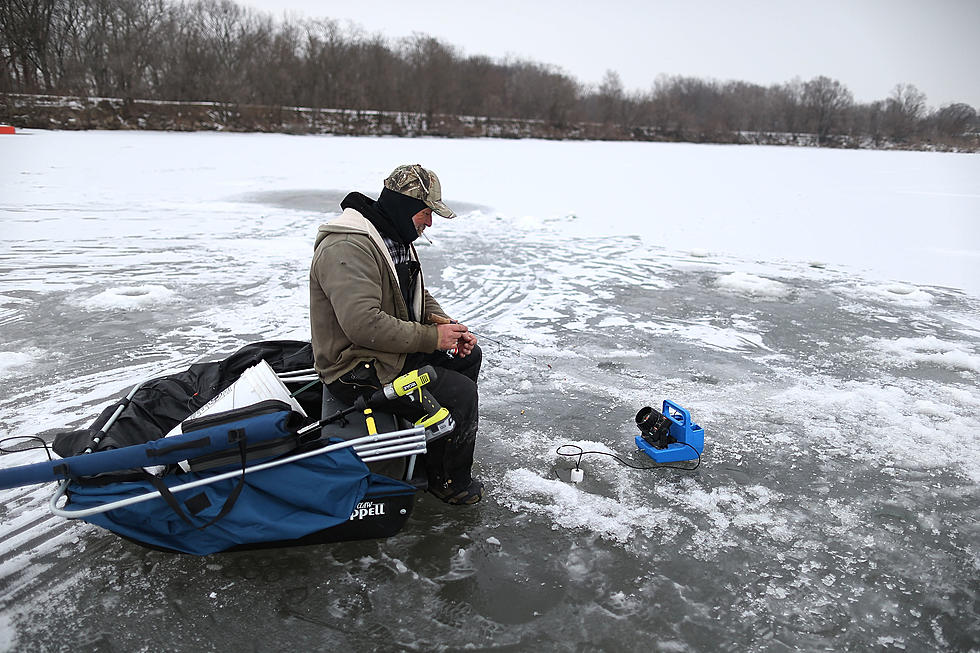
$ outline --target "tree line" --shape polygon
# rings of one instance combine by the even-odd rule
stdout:
[[[928,110],[925,95],[912,85],[898,84],[887,99],[861,104],[841,82],[824,76],[769,86],[677,76],[658,76],[648,91],[626,91],[617,73],[609,70],[599,85],[584,85],[555,66],[519,59],[496,60],[480,55],[465,55],[453,45],[419,34],[393,41],[329,19],[274,19],[271,15],[241,7],[231,0],[4,0],[0,5],[0,92],[190,101],[338,109],[371,110],[542,120],[557,128],[583,122],[650,129],[679,140],[712,140],[734,133],[812,134],[821,144],[844,138],[873,143],[974,142],[979,128],[976,109],[962,102]]]

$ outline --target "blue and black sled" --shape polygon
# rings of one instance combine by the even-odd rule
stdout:
[[[426,483],[414,478],[416,457],[426,452],[426,433],[422,427],[402,428],[394,415],[374,412],[377,433],[368,433],[363,415],[353,414],[343,421],[322,425],[316,418],[341,412],[344,408],[316,381],[310,344],[296,341],[269,341],[246,346],[223,361],[193,365],[186,371],[140,383],[123,399],[105,409],[90,428],[56,435],[52,448],[62,459],[0,470],[0,489],[50,481],[61,482],[49,505],[54,514],[99,525],[128,540],[153,549],[199,555],[220,552],[389,537],[401,530],[411,513],[416,494]],[[186,418],[235,383],[244,371],[263,361],[267,362],[286,385],[296,387],[295,396],[306,417],[284,401],[268,400],[191,420]],[[179,423],[183,433],[168,436]]]

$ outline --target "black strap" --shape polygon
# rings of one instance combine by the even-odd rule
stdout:
[[[246,440],[244,430],[237,429],[229,432],[229,439],[236,439],[239,446],[242,473],[239,477],[237,485],[229,495],[218,514],[205,524],[199,526],[185,513],[180,504],[167,485],[157,476],[147,473],[145,477],[155,488],[170,508],[185,522],[198,530],[204,530],[224,518],[232,510],[240,495],[245,485],[246,453]]]

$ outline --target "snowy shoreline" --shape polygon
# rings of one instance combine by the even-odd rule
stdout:
[[[20,128],[54,130],[102,130],[209,131],[243,133],[276,133],[298,135],[379,136],[564,140],[788,146],[794,147],[958,153],[976,153],[980,146],[966,136],[957,144],[929,140],[903,143],[867,137],[833,136],[820,143],[816,134],[769,131],[686,131],[590,122],[552,123],[541,119],[493,118],[487,116],[428,114],[400,111],[340,109],[121,98],[4,94],[0,98],[0,121]]]

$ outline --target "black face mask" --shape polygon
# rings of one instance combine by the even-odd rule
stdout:
[[[377,201],[377,205],[389,222],[397,238],[406,246],[418,238],[418,231],[412,219],[417,213],[427,208],[426,204],[420,200],[385,188]]]

